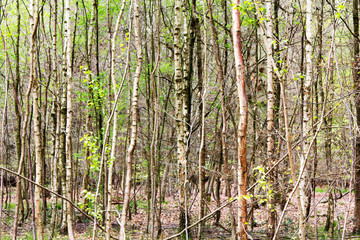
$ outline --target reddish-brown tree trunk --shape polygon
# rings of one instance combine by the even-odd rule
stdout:
[[[247,120],[247,100],[245,88],[245,79],[244,72],[245,68],[242,53],[242,48],[240,22],[240,13],[238,8],[233,8],[232,12],[233,24],[232,33],[233,37],[234,51],[235,62],[236,76],[236,81],[238,93],[239,103],[239,112],[238,137],[237,139],[238,143],[238,191],[239,195],[238,208],[238,238],[242,240],[247,240],[247,236],[246,232],[247,226],[247,202],[245,197],[243,196],[247,194],[247,171],[246,148]],[[238,0],[234,0],[234,5],[239,5],[240,1]]]

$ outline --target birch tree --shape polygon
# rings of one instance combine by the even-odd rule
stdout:
[[[135,43],[137,58],[137,65],[135,73],[133,79],[133,84],[131,104],[131,129],[130,142],[129,146],[127,150],[126,161],[126,174],[125,185],[123,206],[120,224],[120,239],[125,239],[126,234],[125,230],[126,224],[126,220],[130,199],[132,168],[133,159],[136,143],[138,127],[138,94],[139,80],[141,72],[142,66],[142,59],[141,36],[139,4],[139,0],[134,0],[134,30]]]
[[[312,128],[311,117],[312,115],[311,110],[312,94],[311,90],[312,82],[312,71],[313,39],[313,19],[312,15],[313,1],[311,0],[306,0],[306,41],[305,48],[306,70],[306,75],[304,81],[304,90],[303,113],[303,129],[304,133],[310,133]],[[307,185],[306,176],[304,173],[301,177],[299,188],[301,204],[302,211],[305,215],[308,203],[307,192]],[[306,153],[310,147],[310,137],[304,134],[303,151],[304,151],[300,159],[300,169],[306,168]],[[304,222],[300,222],[300,225],[307,224]],[[301,236],[302,240],[307,236]],[[303,225],[302,227],[304,230],[305,228]],[[306,234],[306,232],[302,234]]]
[[[36,168],[35,173],[35,182],[42,185],[42,172],[43,168],[42,161],[42,151],[41,128],[40,123],[41,121],[39,113],[39,95],[40,87],[38,81],[36,70],[36,64],[37,64],[35,52],[36,52],[36,31],[37,31],[39,4],[38,0],[32,1],[30,3],[30,10],[31,14],[30,19],[31,34],[30,47],[30,72],[31,84],[33,84],[33,99],[34,123],[35,157],[35,164]],[[35,194],[34,198],[35,202],[35,219],[36,227],[37,239],[42,240],[43,238],[43,224],[41,214],[41,188],[35,185]]]
[[[233,2],[234,6],[232,10],[232,17],[233,23],[232,32],[234,48],[234,52],[236,76],[237,93],[239,102],[239,116],[237,144],[237,149],[238,153],[237,158],[238,167],[237,171],[238,183],[238,192],[239,196],[238,205],[238,222],[237,220],[238,228],[238,234],[239,239],[246,240],[247,238],[247,203],[245,195],[247,195],[247,171],[246,148],[247,122],[247,98],[245,88],[245,69],[242,51],[241,31],[240,12],[238,7],[240,3],[240,0],[234,0]]]
[[[270,0],[265,1],[266,12],[265,33],[267,44],[266,43],[267,65],[267,150],[268,166],[271,167],[274,165],[275,161],[275,142],[274,119],[274,109],[275,103],[274,92],[273,69],[272,63],[273,57],[273,51],[272,46],[273,40],[273,36],[272,5],[272,1]],[[270,187],[269,192],[272,193],[268,196],[270,200],[269,215],[268,231],[269,239],[273,237],[276,225],[276,209],[275,202],[273,196],[274,192],[273,190],[275,182],[275,170],[270,175],[270,181],[269,183]]]
[[[185,188],[186,182],[185,173],[187,164],[186,153],[187,133],[186,129],[187,109],[185,96],[186,96],[185,80],[183,76],[182,61],[181,29],[182,15],[182,0],[175,0],[175,11],[174,34],[174,54],[175,76],[174,78],[175,82],[175,112],[177,135],[177,156],[179,171],[179,208],[180,212],[179,217],[179,231],[183,230],[186,226],[187,220],[187,211],[185,201],[186,195]],[[188,236],[188,231],[186,231],[186,236]]]
[[[111,228],[111,218],[112,210],[111,206],[112,194],[112,190],[113,170],[116,153],[117,134],[118,130],[117,126],[118,116],[117,106],[115,104],[115,110],[113,118],[112,142],[110,156],[110,163],[108,169],[108,174],[107,189],[108,191],[107,198],[106,221],[106,238],[110,240]],[[111,61],[110,65],[111,79],[114,95],[117,91],[117,83],[115,75],[115,67],[116,39],[120,25],[120,21],[122,17],[124,11],[125,5],[125,0],[122,0],[122,7],[117,18],[115,28],[113,33],[110,37],[111,45]]]
[[[67,100],[66,105],[67,110],[66,115],[66,179],[66,196],[68,199],[72,199],[72,146],[71,142],[72,130],[72,117],[73,113],[72,104],[72,48],[71,15],[71,11],[70,0],[65,0],[64,3],[65,12],[64,25],[64,61],[63,72],[67,87],[66,96]],[[73,221],[72,217],[73,211],[72,205],[66,202],[67,206],[66,212],[68,236],[70,240],[74,239]]]

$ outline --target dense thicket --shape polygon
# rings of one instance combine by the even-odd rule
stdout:
[[[0,225],[0,238],[50,239],[62,234],[68,239],[103,238],[135,239],[142,236],[154,239],[188,238],[207,239],[277,239],[298,236],[302,239],[343,237],[360,233],[360,86],[359,1],[309,0],[288,1],[164,0],[151,1],[141,0],[48,0],[0,0],[0,111],[1,127]]]

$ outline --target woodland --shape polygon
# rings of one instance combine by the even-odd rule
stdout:
[[[115,0],[0,0],[0,239],[209,239],[360,239],[360,71],[359,0]]]

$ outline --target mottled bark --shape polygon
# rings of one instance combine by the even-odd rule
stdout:
[[[38,81],[36,70],[37,66],[36,67],[37,62],[35,54],[36,48],[36,33],[38,18],[38,12],[39,4],[38,0],[32,1],[30,3],[30,14],[31,12],[30,21],[31,34],[30,45],[30,78],[33,85],[33,110],[34,130],[35,152],[35,182],[38,184],[42,184],[42,170],[43,166],[42,161],[42,146],[40,118],[39,99],[39,95],[40,87]],[[35,205],[35,219],[37,239],[42,240],[43,238],[43,224],[41,214],[41,188],[35,185],[35,193],[34,197]]]
[[[137,58],[137,65],[135,73],[133,79],[133,87],[131,105],[131,129],[130,142],[129,146],[127,150],[126,161],[126,168],[127,166],[126,174],[124,195],[124,199],[122,212],[120,224],[120,239],[125,239],[126,233],[126,219],[129,205],[130,197],[131,183],[132,169],[133,157],[135,149],[137,136],[138,126],[138,92],[139,80],[141,72],[142,64],[142,60],[141,35],[140,21],[139,4],[139,0],[134,0],[134,30],[135,43]]]
[[[177,135],[177,156],[179,171],[179,206],[180,210],[179,219],[179,231],[181,231],[185,228],[188,216],[186,216],[187,211],[185,201],[186,177],[185,177],[187,162],[186,156],[186,152],[187,138],[189,133],[185,130],[187,129],[186,123],[188,110],[186,100],[186,87],[185,78],[183,77],[182,58],[181,30],[182,14],[182,0],[175,0],[175,11],[174,34],[174,50],[175,78],[174,76],[175,84],[175,104],[176,114],[175,112]],[[188,236],[188,231],[186,231],[185,235]]]
[[[66,91],[67,98],[66,107],[67,105],[66,114],[66,138],[65,142],[66,154],[66,190],[65,195],[70,201],[72,198],[72,148],[71,140],[72,136],[71,132],[72,128],[72,117],[73,113],[72,104],[72,48],[71,15],[71,11],[70,0],[65,0],[65,7],[64,30],[64,68],[63,70],[64,78],[67,82],[67,93]],[[67,203],[66,215],[67,221],[68,238],[72,240],[74,237],[73,220],[72,216],[73,212],[73,208],[71,204]]]
[[[268,166],[271,167],[274,165],[275,161],[275,142],[274,119],[274,114],[275,100],[274,91],[273,68],[272,64],[273,58],[273,51],[272,46],[273,40],[273,36],[272,4],[272,0],[267,0],[265,3],[266,10],[265,33],[267,44],[266,43],[267,66],[267,126],[267,150]],[[268,240],[273,238],[276,226],[276,212],[274,196],[274,190],[273,190],[275,182],[275,171],[271,171],[269,175],[269,185],[270,187],[268,196],[269,200],[268,219],[269,217],[268,228]]]
[[[60,147],[60,97],[59,99],[60,93],[58,85],[58,78],[57,55],[57,9],[57,0],[54,0],[53,11],[53,18],[54,16],[53,25],[52,47],[53,55],[52,63],[53,77],[52,75],[53,81],[53,87],[55,95],[53,111],[52,116],[53,114],[53,129],[54,137],[53,141],[54,143],[53,148],[52,175],[52,190],[57,192],[59,188],[58,177],[58,167],[60,152],[59,153]],[[50,230],[52,238],[54,234],[57,214],[57,203],[58,199],[54,196],[52,199],[52,204],[51,225],[50,223],[51,231]]]

